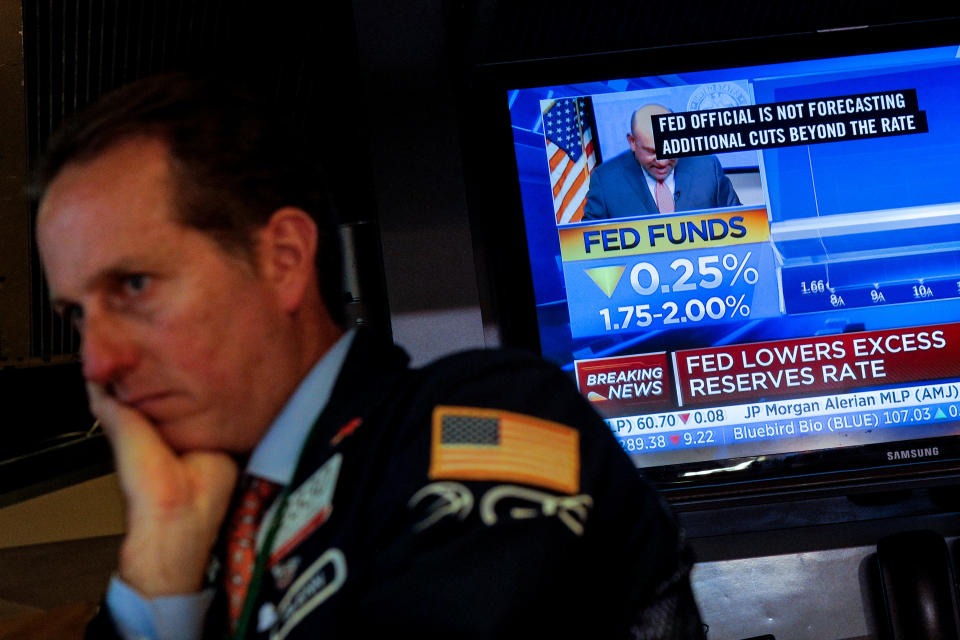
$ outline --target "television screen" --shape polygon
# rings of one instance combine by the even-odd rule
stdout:
[[[498,286],[509,288],[529,269],[528,290],[540,352],[569,373],[634,461],[665,488],[718,485],[834,473],[916,471],[960,459],[960,267],[960,50],[957,43],[925,47],[924,28],[876,33],[811,34],[775,43],[763,41],[534,63],[497,69],[499,98],[508,108],[512,156],[489,161],[513,167],[518,221],[513,228],[497,217],[497,232],[522,238],[522,266]],[[792,59],[773,60],[771,51],[789,51]],[[500,318],[522,310],[501,305]]]

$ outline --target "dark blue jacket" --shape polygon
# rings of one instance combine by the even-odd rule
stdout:
[[[420,370],[408,369],[406,353],[361,332],[356,338],[327,405],[314,429],[291,487],[297,488],[337,456],[339,468],[329,516],[263,574],[249,639],[390,638],[399,633],[419,638],[634,638],[671,640],[702,637],[702,627],[689,585],[690,554],[671,515],[619,446],[610,431],[561,371],[529,355],[507,351],[475,351],[448,357]],[[437,406],[496,409],[565,425],[577,434],[579,487],[568,492],[513,480],[454,478],[437,479],[431,465],[438,441],[433,412]],[[223,603],[214,601],[207,638],[222,638]],[[258,633],[257,618],[274,622]]]

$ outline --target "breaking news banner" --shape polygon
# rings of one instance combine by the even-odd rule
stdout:
[[[925,111],[919,110],[915,88],[842,96],[653,115],[653,131],[656,153],[659,158],[672,158],[761,149],[923,133],[928,131]]]
[[[644,411],[668,409],[672,406],[668,360],[665,352],[636,355],[575,360],[576,380],[581,393],[593,404],[595,409],[604,416],[618,415],[632,411]]]
[[[682,406],[714,404],[817,392],[839,392],[858,388],[883,386],[960,376],[960,323],[924,327],[858,332],[836,335],[676,351],[672,356],[678,403]]]
[[[726,210],[572,226],[559,229],[561,257],[572,334],[574,338],[655,331],[673,327],[718,324],[779,315],[779,287],[765,208],[744,207]]]

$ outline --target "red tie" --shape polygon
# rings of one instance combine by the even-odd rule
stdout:
[[[675,211],[674,200],[669,188],[663,181],[657,181],[655,188],[655,198],[659,212],[664,213],[671,213]]]
[[[231,632],[235,632],[243,607],[244,602],[251,579],[256,557],[256,537],[263,516],[280,486],[267,480],[253,476],[248,476],[249,484],[236,506],[230,518],[227,533],[227,547],[225,585],[228,601],[228,613]]]

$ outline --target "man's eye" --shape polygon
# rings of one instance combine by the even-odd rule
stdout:
[[[146,288],[149,283],[149,276],[142,274],[132,274],[124,277],[123,284],[127,292],[137,294],[142,293]]]

